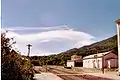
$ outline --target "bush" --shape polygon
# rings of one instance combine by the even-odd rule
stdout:
[[[4,33],[2,33],[1,36],[1,79],[4,80],[28,80],[33,79],[34,74],[34,70],[32,65],[29,59],[26,58],[21,56],[21,55],[16,52],[13,52],[15,53],[11,55],[10,53],[11,47],[12,44],[16,43],[14,41],[11,45],[10,43],[11,38],[10,40],[10,38],[6,38],[6,34]]]
[[[41,65],[39,61],[40,60],[32,60],[31,63],[35,66],[40,66]]]
[[[34,70],[32,64],[31,66],[30,60],[28,60],[22,59],[21,55],[17,54],[19,55],[16,55],[13,57],[12,58],[8,56],[8,55],[3,58],[5,59],[4,62],[2,64],[2,77],[1,78],[5,80],[28,80],[33,79],[34,74]]]

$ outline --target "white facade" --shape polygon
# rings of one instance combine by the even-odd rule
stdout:
[[[72,67],[70,66],[74,67],[75,63],[74,65],[74,61],[68,61],[67,63],[67,67]]]
[[[103,52],[105,53],[100,53],[91,55],[84,57],[83,58],[83,67],[88,68],[97,68],[101,69],[102,67],[107,68],[117,68],[118,66],[118,56],[112,52]]]
[[[102,68],[102,56],[110,52],[104,52],[104,53],[93,54],[93,55],[90,55],[83,58],[83,67],[85,67],[85,68]],[[97,57],[95,57],[96,55]],[[99,58],[98,58],[99,57]]]
[[[67,67],[79,67],[83,65],[82,58],[82,56],[72,55],[71,58],[71,60],[67,60]]]
[[[88,68],[102,68],[102,58],[95,58],[97,59],[94,58],[92,59],[84,59],[83,62],[83,67]]]

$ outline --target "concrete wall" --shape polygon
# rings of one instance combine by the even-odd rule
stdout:
[[[83,60],[83,67],[88,68],[102,68],[102,58],[95,58],[93,59],[87,59]]]

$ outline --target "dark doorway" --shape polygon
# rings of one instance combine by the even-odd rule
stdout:
[[[75,67],[82,67],[83,66],[83,62],[75,62]]]

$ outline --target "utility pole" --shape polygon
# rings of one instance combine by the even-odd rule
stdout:
[[[118,74],[120,77],[120,19],[119,19],[115,21],[117,25],[117,35],[118,47]]]
[[[28,58],[30,54],[30,47],[33,45],[29,44],[27,45],[28,47],[28,56],[27,54]]]
[[[46,59],[45,58],[46,62],[46,73],[47,71],[47,57],[45,57]]]
[[[44,62],[46,73],[47,71],[47,58],[44,53]]]

